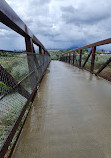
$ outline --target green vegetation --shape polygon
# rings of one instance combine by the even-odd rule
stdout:
[[[105,52],[104,54],[105,50],[99,50],[101,51],[96,51],[95,63],[94,67],[94,71],[97,72],[102,66],[111,56],[111,54],[105,54]],[[64,50],[53,50],[49,51],[50,55],[51,55],[51,59],[54,60],[59,60],[61,55],[71,50],[69,49],[65,49],[67,50],[62,51]],[[101,73],[102,75],[108,77],[106,76],[110,76],[111,78],[111,63],[107,66],[108,67],[104,69]],[[83,51],[82,49],[82,64],[84,63],[88,55],[89,51],[88,49],[84,49]],[[86,69],[90,70],[91,60],[91,55],[89,59],[88,60],[88,61],[85,66]],[[76,51],[75,54],[76,52],[76,57],[78,64],[79,62],[79,60],[80,56],[79,55],[80,51]],[[71,55],[73,54],[72,52]]]
[[[9,87],[4,84],[4,83],[0,81],[0,95],[6,94],[4,93],[7,92],[9,89]]]
[[[24,77],[29,73],[27,61],[27,58],[23,57],[22,58],[18,57],[20,58],[15,58],[13,61],[13,66],[11,72],[11,73],[14,77],[15,79],[20,80]]]
[[[64,50],[51,50],[47,51],[49,52],[51,56],[51,60],[59,60],[62,53],[65,53],[71,50],[72,49],[65,49],[67,50],[62,51]]]
[[[111,57],[111,55],[100,55],[100,53],[98,53],[97,55],[96,53],[95,62],[95,70],[96,70],[100,69],[103,64]],[[87,67],[89,70],[91,63],[91,57],[90,57],[86,65],[86,69]],[[82,65],[87,57],[87,54],[83,54],[85,55],[82,55]],[[107,65],[111,68],[111,64]]]
[[[1,53],[0,51],[0,56],[3,57],[10,57],[15,56],[15,53],[11,52],[10,53],[8,52],[2,51]]]
[[[49,52],[51,56],[51,60],[59,60],[60,57],[62,53],[67,53],[65,52],[71,51],[71,49],[67,49],[65,50],[51,50],[47,51]],[[88,49],[86,49],[82,51],[82,54],[86,54],[88,51]],[[79,51],[75,52],[78,54],[79,54]]]
[[[4,68],[17,80],[19,81],[25,76],[29,73],[27,59],[26,55],[23,55],[19,54],[21,55],[12,56],[8,57],[10,56],[6,57],[8,56],[2,57],[0,59],[0,63],[2,66]]]
[[[17,102],[10,107],[8,111],[7,109],[7,113],[2,117],[1,116],[0,125],[0,146],[1,146],[5,139],[9,133],[9,132],[17,119],[20,114],[20,113],[22,110],[24,105],[24,101],[20,103],[18,102],[17,104]],[[18,134],[20,130],[27,115],[32,104],[32,102],[30,102],[22,119],[18,127],[17,132],[16,132],[14,137],[12,141],[10,147],[9,145],[9,150],[11,149],[16,140]],[[16,96],[15,94],[14,96]],[[19,98],[19,95],[18,96]]]
[[[95,74],[102,66],[111,56],[111,54],[107,55],[109,54],[105,55],[100,53],[97,53],[95,59],[94,70]],[[102,75],[100,76],[111,78],[111,63],[100,73]],[[85,66],[86,69],[90,70],[91,62],[91,56]],[[87,56],[87,54],[84,54],[82,57],[82,65],[84,63]]]
[[[51,50],[48,51],[51,56],[51,60],[58,60],[60,55],[64,52],[59,50],[56,50],[52,51],[54,50],[50,51]]]

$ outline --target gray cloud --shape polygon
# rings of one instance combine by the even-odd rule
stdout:
[[[101,7],[101,10],[98,8],[93,9],[93,6],[92,9],[93,10],[91,10],[87,8],[87,9],[83,7],[84,8],[80,7],[79,9],[75,9],[74,7],[70,6],[66,7],[61,7],[62,15],[62,19],[67,23],[82,24],[93,24],[93,25],[98,23],[103,20],[105,20],[110,17],[111,17],[110,6],[109,8],[103,7],[103,10]]]
[[[73,48],[81,46],[101,40],[110,37],[111,14],[110,9],[111,11],[111,1],[109,0],[103,0],[99,1],[95,0],[44,0],[26,0],[22,1],[22,6],[20,0],[6,0],[9,4],[16,12],[20,17],[28,26],[37,37],[44,45],[47,49],[60,49]],[[2,24],[0,24],[0,49],[25,49],[25,43],[24,38]]]

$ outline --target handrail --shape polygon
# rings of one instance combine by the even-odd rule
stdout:
[[[91,55],[91,59],[90,72],[90,73],[94,74],[93,73],[97,76],[99,76],[103,77],[103,78],[108,80],[111,81],[111,79],[109,77],[105,76],[101,76],[100,73],[106,68],[109,63],[111,63],[111,57],[101,66],[97,72],[94,72],[95,59],[96,51],[96,47],[99,46],[107,44],[110,44],[111,42],[111,38],[109,38],[107,39],[93,43],[79,48],[74,49],[62,54],[60,57],[60,60],[63,61],[71,63],[71,57],[73,53],[73,66],[74,64],[75,59],[77,64],[77,60],[76,55],[77,51],[79,51],[79,64],[74,65],[80,68],[85,69],[85,66],[88,61],[88,60],[90,57]],[[87,48],[91,48],[91,50],[88,54],[87,57],[84,62],[82,66],[81,64],[82,60],[82,50]]]
[[[0,55],[1,59],[0,64],[0,98],[0,115],[3,125],[6,129],[5,130],[1,132],[0,143],[0,158],[4,158],[5,155],[9,151],[8,157],[11,157],[13,151],[20,134],[23,126],[28,115],[29,110],[34,99],[35,95],[37,92],[39,84],[42,79],[49,64],[51,59],[50,60],[50,55],[44,46],[31,31],[26,25],[13,10],[7,3],[5,0],[0,0],[0,22],[1,22],[19,34],[25,38],[24,40],[26,47],[26,52],[15,51],[1,50],[0,51],[2,52]],[[34,45],[32,44],[36,44],[39,48],[39,54],[36,53],[34,49]],[[12,150],[8,151],[9,147],[10,145]],[[14,114],[14,117],[11,117],[10,114]],[[15,139],[13,143],[11,144],[12,140],[13,141],[13,137]],[[21,73],[23,75],[18,75]],[[11,124],[8,126],[9,122]],[[3,133],[6,132],[5,134]]]
[[[21,35],[26,38],[31,38],[34,44],[35,44],[43,49],[46,53],[47,54],[50,56],[48,52],[44,46],[43,45],[31,31],[27,26],[19,17],[7,3],[5,0],[0,0],[0,21],[7,26]]]
[[[88,48],[99,46],[107,44],[110,44],[111,42],[111,38],[107,38],[109,39],[102,40],[91,44],[87,45],[74,49],[62,54],[63,55],[73,52],[77,51]]]

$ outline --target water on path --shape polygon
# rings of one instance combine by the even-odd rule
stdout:
[[[53,61],[50,65],[45,76],[42,81],[38,94],[37,94],[28,118],[26,122],[19,140],[14,152],[12,158],[111,158],[111,83],[104,80],[96,77],[92,75],[88,72],[80,70],[66,63],[61,62],[57,61]]]

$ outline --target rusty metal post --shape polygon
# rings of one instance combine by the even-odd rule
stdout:
[[[90,72],[93,73],[94,69],[95,56],[96,49],[96,45],[95,47],[92,47],[92,54],[91,65]]]
[[[65,56],[63,56],[63,60],[65,63]]]
[[[75,61],[74,52],[73,54],[73,66],[74,64],[74,59]]]
[[[67,55],[66,57],[66,64],[67,62]]]
[[[82,50],[80,50],[80,56],[79,63],[79,67],[81,67],[81,63],[82,55]]]
[[[44,51],[44,56],[46,53],[44,49]]]
[[[27,54],[28,65],[29,69],[29,73],[33,72],[35,66],[34,61],[33,54],[31,56],[31,54]],[[32,52],[32,54],[34,50],[32,39],[27,37],[28,38],[25,38],[26,47],[26,51],[28,52]],[[36,80],[35,72],[34,71],[33,75],[30,76],[30,81],[32,90],[35,88]]]
[[[42,54],[42,48],[43,47],[39,46],[39,54]]]
[[[74,53],[75,56],[76,66],[78,66],[77,57],[76,58],[76,53]]]
[[[72,55],[70,55],[70,64],[72,64]]]
[[[70,52],[69,54],[69,65],[70,63]]]

